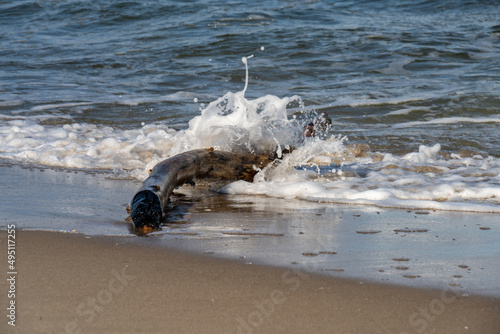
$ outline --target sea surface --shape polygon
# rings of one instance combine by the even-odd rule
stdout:
[[[217,190],[225,194],[298,199],[298,203],[323,202],[398,208],[500,213],[500,3],[496,1],[425,1],[421,0],[337,1],[113,1],[77,0],[45,1],[21,0],[0,2],[0,157],[12,164],[104,172],[121,179],[144,181],[150,168],[167,157],[199,147],[249,153],[293,151],[271,167],[261,170],[253,183],[235,182]],[[318,128],[316,138],[303,138],[304,126],[324,114],[332,120],[331,127]],[[362,154],[354,154],[353,145],[364,148]]]

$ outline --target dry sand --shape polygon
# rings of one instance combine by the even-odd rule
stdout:
[[[500,333],[500,300],[488,297],[458,296],[451,290],[421,290],[320,276],[301,271],[244,264],[239,262],[213,258],[209,255],[193,255],[162,247],[153,247],[147,244],[147,238],[139,242],[117,237],[92,237],[76,234],[16,230],[16,255],[15,298],[8,298],[9,282],[4,278],[0,284],[3,314],[0,333],[337,333]],[[0,239],[4,256],[2,269],[7,279],[7,234],[5,230],[0,232]],[[8,325],[7,308],[11,299],[15,301],[15,327]]]

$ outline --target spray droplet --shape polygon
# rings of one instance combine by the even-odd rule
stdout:
[[[261,46],[260,50],[263,51],[264,51],[265,47],[263,46]]]
[[[199,99],[195,98],[192,100],[196,103],[199,101],[197,100]]]

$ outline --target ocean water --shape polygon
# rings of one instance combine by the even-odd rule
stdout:
[[[313,202],[364,204],[371,206],[500,213],[500,204],[500,72],[500,3],[496,1],[324,1],[87,1],[18,1],[0,2],[0,157],[14,164],[47,166],[56,168],[111,172],[114,178],[142,180],[156,163],[170,156],[192,149],[213,147],[221,150],[252,153],[293,151],[278,162],[258,173],[253,183],[235,182],[217,190],[225,194],[275,197]],[[332,126],[312,138],[302,138],[303,127],[324,112],[332,119]],[[360,143],[366,152],[354,155],[351,146]]]

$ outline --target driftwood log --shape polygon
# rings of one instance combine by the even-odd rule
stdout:
[[[209,149],[200,149],[182,153],[167,159],[157,164],[152,170],[150,174],[132,200],[130,204],[130,212],[133,223],[136,228],[159,228],[164,214],[164,209],[174,189],[186,183],[193,183],[197,179],[243,180],[252,181],[257,171],[255,167],[262,168],[274,160],[276,156],[262,155],[240,154]]]

